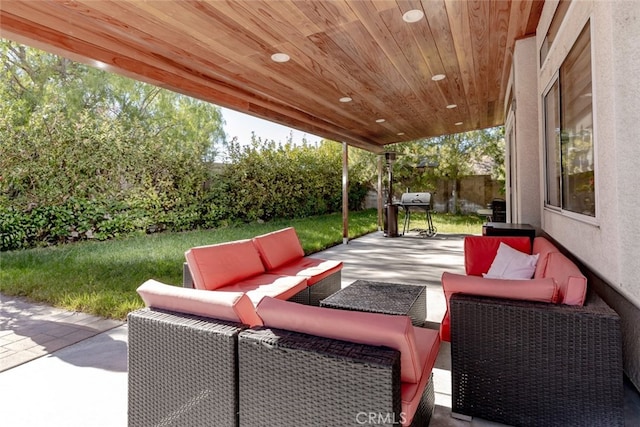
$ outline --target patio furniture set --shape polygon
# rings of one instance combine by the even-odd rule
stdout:
[[[476,417],[516,425],[623,425],[622,410],[623,377],[619,318],[600,298],[587,292],[586,280],[577,267],[546,239],[522,237],[495,237],[473,236],[465,238],[465,275],[443,274],[447,311],[439,331],[421,327],[426,317],[425,287],[360,281],[340,290],[342,263],[305,257],[293,227],[245,240],[190,249],[185,255],[184,287],[169,286],[150,279],[137,289],[148,308],[129,313],[129,425],[224,426],[292,425],[428,425],[436,404],[432,372],[442,339],[451,342],[454,417]],[[530,280],[509,280],[513,267],[518,275],[528,268]]]
[[[438,332],[413,325],[409,313],[423,322],[426,316],[425,288],[412,293],[369,282],[355,283],[356,297],[371,300],[370,312],[320,307],[321,300],[335,294],[334,304],[349,304],[349,292],[340,301],[341,263],[305,257],[295,231],[289,228],[252,239],[191,249],[186,254],[185,287],[168,286],[150,279],[137,289],[148,308],[129,313],[129,425],[224,426],[289,425],[358,425],[373,418],[383,425],[427,425],[435,406],[432,372],[440,342]],[[390,291],[404,296],[399,315],[375,312],[380,299],[389,296]],[[386,287],[387,292],[375,292],[375,287]]]

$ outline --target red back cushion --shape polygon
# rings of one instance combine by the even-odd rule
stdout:
[[[294,228],[290,227],[281,230],[258,236],[253,239],[253,243],[257,249],[264,264],[266,270],[273,270],[304,256],[304,252]]]
[[[254,306],[248,296],[239,292],[223,292],[200,290],[168,285],[153,280],[149,280],[138,287],[137,291],[144,301],[146,306],[156,308],[242,323],[251,326],[262,325],[261,319],[257,316]]]
[[[559,302],[568,305],[576,305],[583,306],[587,288],[587,279],[573,262],[560,252],[552,252],[547,255],[547,261],[544,273],[544,278],[553,278],[556,282],[559,288],[560,294]]]
[[[420,353],[416,342],[414,329],[409,316],[398,316],[374,313],[343,310],[310,306],[264,297],[255,309],[266,327],[277,328],[346,341],[377,346],[384,346],[398,350],[401,354],[401,381],[413,383],[419,382],[422,376],[422,369],[429,355]]]
[[[531,254],[531,242],[529,237],[521,236],[466,236],[464,242],[465,267],[467,275],[481,276],[483,273],[487,273],[495,257],[501,241],[514,249],[527,254]]]
[[[539,254],[538,262],[535,269],[534,278],[541,278],[545,277],[544,274],[548,260],[548,256],[550,253],[559,252],[558,248],[551,243],[550,241],[543,237],[536,237],[533,243],[532,254]]]
[[[215,245],[196,247],[187,251],[185,255],[193,280],[195,289],[214,290],[254,276],[265,272],[260,256],[253,243],[249,240],[239,240]]]

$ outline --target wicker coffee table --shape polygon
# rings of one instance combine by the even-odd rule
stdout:
[[[408,315],[415,326],[423,326],[426,318],[426,287],[420,286],[358,280],[319,302],[321,307],[381,313],[396,315]]]

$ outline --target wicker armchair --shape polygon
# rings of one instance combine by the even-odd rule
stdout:
[[[571,306],[491,298],[459,294],[451,296],[451,340],[453,413],[521,426],[623,426],[623,384],[622,345],[619,316],[596,295],[590,295],[585,306]]]
[[[402,420],[400,390],[400,353],[394,349],[358,344],[278,329],[249,329],[239,334],[240,426],[284,425],[309,426],[325,425],[356,426],[366,424],[387,425],[399,425]],[[435,406],[433,381],[430,377],[411,425],[416,426],[427,426]]]
[[[238,426],[237,344],[237,336],[246,326],[241,324],[156,309],[143,309],[128,314],[128,426],[216,426]]]

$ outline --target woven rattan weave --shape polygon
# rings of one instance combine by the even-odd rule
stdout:
[[[410,316],[415,326],[423,326],[426,316],[426,288],[422,286],[377,282],[358,280],[321,301],[320,305],[324,307],[360,311],[373,312],[396,315],[406,315]]]
[[[196,427],[209,426],[237,426],[238,399],[237,393],[237,335],[246,326],[217,320],[152,309],[143,309],[128,314],[128,426],[156,426]]]
[[[458,294],[451,296],[451,335],[453,412],[518,426],[623,426],[623,384],[622,347],[619,316],[598,297],[592,294],[584,307],[508,300]]]
[[[277,329],[244,330],[239,337],[240,426],[352,426],[363,425],[363,420],[376,419],[376,425],[398,425],[401,420],[400,373],[400,355],[398,351],[387,348],[358,344]],[[430,378],[412,425],[426,426],[433,411],[434,402],[433,382]]]

